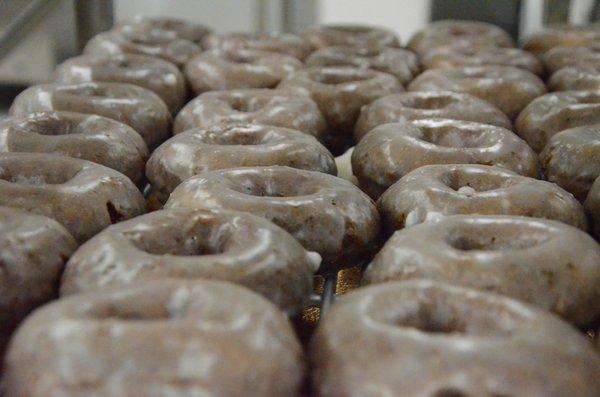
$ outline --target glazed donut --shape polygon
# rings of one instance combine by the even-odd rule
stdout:
[[[78,395],[99,396],[165,395],[184,396],[200,395],[229,396],[292,396],[298,394],[303,374],[302,349],[289,321],[283,313],[261,296],[235,284],[206,280],[182,281],[166,280],[95,293],[81,294],[59,300],[40,309],[28,318],[16,334],[7,353],[5,379],[7,395],[16,396]]]
[[[147,147],[140,135],[131,128],[126,125],[105,117],[93,115],[69,112],[37,112],[22,116],[14,116],[0,120],[0,152],[52,153],[91,161],[113,169],[120,172],[131,179],[136,185],[141,186],[144,179],[144,173],[145,163],[149,155]]]
[[[244,167],[209,172],[187,179],[174,190],[164,208],[227,209],[245,211],[264,217],[286,230],[296,238],[307,250],[318,252],[323,258],[320,271],[329,271],[353,266],[368,256],[373,248],[379,229],[379,217],[374,203],[352,183],[328,174],[279,166],[269,167]]]
[[[407,88],[411,91],[435,91],[444,90],[468,93],[487,101],[498,107],[512,120],[517,117],[520,111],[530,102],[537,97],[546,93],[546,87],[542,80],[530,72],[516,67],[493,65],[442,69],[429,69],[416,78]]]
[[[22,116],[30,113],[44,111],[67,111],[94,114],[110,118],[121,122],[131,127],[140,134],[151,151],[170,136],[171,116],[165,103],[154,93],[146,89],[131,84],[99,82],[91,82],[76,84],[44,84],[31,87],[18,94],[9,110],[9,114],[15,116]]]
[[[381,98],[362,108],[354,130],[354,138],[358,142],[370,131],[379,125],[407,120],[413,120],[435,118],[442,118],[476,122],[493,125],[508,129],[512,128],[511,122],[504,113],[490,103],[468,94],[448,91],[415,91],[391,95]]]
[[[204,38],[212,31],[208,27],[177,18],[159,17],[136,16],[130,20],[124,21],[119,23],[115,26],[115,30],[121,30],[127,32],[137,32],[142,34],[171,35],[181,39],[185,39],[196,43],[200,45]]]
[[[358,24],[324,24],[310,27],[304,31],[302,35],[313,47],[317,49],[325,47],[338,46],[358,47],[366,49],[380,47],[399,47],[400,43],[396,33],[389,29],[383,27]]]
[[[55,81],[62,83],[71,84],[90,82],[116,82],[133,84],[148,89],[156,94],[165,102],[172,114],[176,113],[184,104],[186,97],[186,82],[178,68],[169,62],[158,58],[140,55],[124,54],[117,54],[107,57],[98,57],[90,55],[85,55],[71,58],[59,65],[54,73]]]
[[[584,201],[593,182],[600,174],[600,124],[589,126],[583,126],[565,130],[553,136],[540,154],[540,160],[546,179],[557,184],[574,195],[580,201]]]
[[[184,70],[187,79],[196,96],[207,91],[252,88],[274,88],[281,80],[294,71],[303,67],[302,62],[292,56],[264,51],[239,49],[235,51],[229,51],[215,50],[207,51],[191,59],[186,65]]]
[[[205,49],[216,49],[228,51],[236,51],[244,49],[273,52],[292,56],[302,61],[309,55],[312,50],[309,44],[303,39],[295,35],[287,33],[230,33],[226,34],[218,34],[208,35],[203,42]]]
[[[410,172],[386,190],[377,203],[382,222],[389,233],[407,227],[444,216],[460,214],[505,215],[522,216],[555,220],[586,230],[587,226],[586,216],[580,203],[569,193],[552,183],[522,176],[500,167],[469,164],[449,164],[424,166]]]
[[[194,56],[201,52],[201,48],[196,44],[188,40],[177,38],[175,34],[169,34],[169,32],[154,31],[148,32],[122,31],[117,31],[113,30],[98,34],[91,39],[86,45],[84,49],[84,53],[98,56],[109,56],[117,54],[135,54],[152,56],[161,58],[181,67]]]
[[[294,73],[280,83],[279,88],[306,90],[322,112],[327,122],[329,135],[327,145],[336,154],[342,153],[352,139],[352,132],[362,106],[367,105],[377,99],[403,90],[403,88],[392,75],[368,69],[362,69],[350,67],[312,67]]]
[[[539,76],[543,75],[545,71],[543,63],[534,55],[523,50],[514,48],[500,48],[492,46],[485,46],[477,47],[461,45],[456,45],[452,46],[445,46],[432,49],[422,56],[421,61],[424,69],[445,68],[455,68],[472,66],[496,65],[517,67],[523,69]]]
[[[527,144],[512,132],[499,127],[477,123],[445,119],[424,119],[381,125],[375,128],[358,143],[352,155],[352,169],[362,189],[374,198],[378,197],[390,186],[411,171],[424,165],[437,164],[473,164],[498,165],[522,175],[534,177],[538,175],[537,156]]]
[[[600,392],[600,359],[588,340],[567,324],[550,314],[506,297],[426,280],[401,282],[392,282],[358,289],[342,296],[321,321],[310,347],[312,382],[319,396],[347,395],[366,396],[429,396],[433,397],[468,396],[597,396]]]
[[[320,258],[317,253],[307,251],[291,236],[280,228],[261,218],[244,212],[173,209],[156,211],[109,227],[83,245],[69,260],[62,278],[60,294],[65,295],[136,282],[169,278],[196,279],[218,279],[238,283],[260,293],[284,310],[290,313],[297,313],[303,309],[312,290],[313,273],[319,266]]]
[[[593,231],[596,238],[600,239],[600,178],[596,178],[590,189],[588,194],[584,203],[585,210],[588,215],[593,227]]]
[[[293,92],[275,89],[244,89],[212,92],[202,94],[187,104],[175,118],[173,130],[175,134],[194,128],[205,128],[216,125],[223,125],[245,123],[254,123],[294,129],[313,136],[322,142],[327,131],[326,123],[316,104],[307,96],[297,95]]]
[[[185,179],[208,171],[237,167],[282,165],[337,175],[334,157],[313,137],[294,130],[256,124],[238,124],[240,125],[218,126],[189,130],[170,139],[154,151],[146,167],[146,174],[159,200],[164,202],[172,191]]]
[[[85,241],[109,225],[145,213],[145,202],[140,192],[130,180],[120,173],[106,167],[84,160],[49,154],[25,153],[0,153],[0,206],[7,206],[47,216],[54,219],[64,226],[80,242]]]
[[[600,39],[600,25],[589,25],[585,26],[579,25],[567,25],[559,24],[547,28],[534,34],[524,41],[522,48],[537,55],[541,55],[555,47],[562,46],[592,46],[596,45]]]
[[[600,65],[589,65],[585,66],[581,66],[565,67],[554,73],[548,81],[548,88],[553,91],[581,90],[600,89]]]
[[[588,47],[574,46],[559,46],[553,48],[544,54],[543,59],[547,70],[550,75],[565,67],[582,66],[591,66],[600,67],[600,45],[598,45]]]
[[[434,48],[458,45],[474,47],[481,46],[508,47],[506,48],[514,47],[514,42],[508,33],[502,29],[492,24],[483,22],[459,20],[441,20],[432,23],[412,36],[407,45],[409,49],[421,55]]]
[[[405,49],[385,47],[352,47],[336,46],[334,47],[324,47],[314,52],[306,59],[305,64],[310,67],[343,66],[351,66],[363,69],[371,69],[390,74],[396,77],[401,84],[409,83],[420,71],[420,65],[417,56],[413,53]]]
[[[27,314],[37,307],[55,298],[58,294],[59,278],[65,263],[78,246],[76,242],[69,232],[54,220],[38,215],[31,214],[5,207],[0,207],[0,249],[2,253],[2,271],[0,275],[0,353],[2,349],[2,339],[7,339],[10,334]]]
[[[567,91],[563,92],[546,94],[533,100],[520,114],[515,123],[517,134],[527,141],[535,151],[541,152],[550,138],[560,131],[575,127],[600,123],[600,91]]]
[[[411,227],[395,233],[386,243],[366,270],[363,280],[366,284],[413,279],[428,279],[501,294],[535,305],[559,315],[569,321],[582,326],[600,318],[600,289],[596,288],[600,280],[600,246],[585,232],[571,226],[555,221],[514,216],[455,215]]]

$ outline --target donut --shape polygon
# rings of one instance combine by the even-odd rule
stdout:
[[[245,123],[254,123],[294,129],[313,136],[322,142],[327,131],[326,123],[316,104],[307,96],[299,95],[285,90],[271,89],[243,89],[212,92],[208,92],[200,95],[186,105],[175,118],[173,130],[175,134],[194,128],[205,128],[215,125],[223,125]]]
[[[455,215],[417,225],[397,232],[389,239],[367,268],[363,280],[365,284],[412,279],[428,279],[501,294],[551,311],[569,321],[582,326],[600,318],[600,290],[596,287],[600,281],[600,246],[585,232],[566,224],[550,220],[515,216]]]
[[[362,108],[354,130],[354,138],[358,142],[370,131],[379,125],[407,120],[413,120],[435,118],[442,118],[475,122],[489,124],[508,129],[512,128],[511,122],[506,115],[490,103],[468,94],[448,91],[415,91],[390,95],[379,99]]]
[[[454,396],[597,396],[600,392],[600,359],[588,340],[573,328],[553,315],[506,297],[427,280],[386,283],[358,289],[342,296],[321,321],[310,345],[310,355],[313,386],[319,396],[349,395],[368,396],[376,395],[449,397]]]
[[[534,55],[523,50],[514,48],[500,48],[492,46],[487,46],[475,47],[467,45],[455,45],[435,48],[429,51],[421,57],[421,62],[424,69],[443,68],[455,68],[472,66],[496,65],[517,67],[528,71],[539,76],[543,75],[545,71],[543,63]]]
[[[130,180],[122,174],[106,167],[84,160],[50,154],[26,153],[0,153],[0,206],[7,206],[47,216],[54,219],[64,226],[79,242],[85,241],[109,225],[145,213],[145,202],[140,192]]]
[[[35,112],[48,111],[67,111],[94,114],[110,118],[130,126],[141,135],[149,148],[153,149],[170,136],[171,116],[164,102],[154,93],[146,89],[131,84],[100,82],[90,82],[75,84],[62,84],[58,83],[38,85],[26,89],[17,96],[9,110],[9,115],[20,116]]]
[[[7,396],[79,395],[129,396],[134,395],[155,396],[167,394],[177,396],[207,395],[222,396],[292,396],[298,394],[303,374],[302,348],[287,317],[267,300],[243,287],[224,282],[205,280],[165,280],[64,298],[41,308],[26,320],[13,339],[6,358],[5,382]]]
[[[181,67],[188,61],[197,54],[201,52],[201,47],[189,40],[177,38],[176,35],[167,32],[155,31],[148,32],[126,31],[116,31],[114,30],[101,33],[96,35],[87,43],[84,49],[84,54],[100,56],[108,56],[118,54],[133,54],[146,55],[161,58]]]
[[[71,58],[59,65],[54,73],[55,81],[67,84],[74,84],[88,82],[116,82],[133,84],[148,89],[158,95],[165,103],[173,115],[183,106],[186,99],[186,82],[178,68],[169,62],[158,58],[148,56],[127,54],[116,54],[108,57],[99,57],[91,55],[85,55]]]
[[[543,81],[533,74],[525,70],[509,66],[488,65],[478,66],[427,70],[410,83],[408,91],[434,91],[445,90],[457,92],[463,92],[473,95],[489,102],[496,106],[501,110],[512,120],[517,117],[520,111],[530,102],[537,97],[547,93]]]
[[[588,215],[591,222],[593,226],[593,232],[597,239],[600,239],[600,178],[596,178],[589,191],[585,200],[584,204],[585,210]]]
[[[273,52],[292,56],[302,61],[309,55],[312,50],[309,44],[303,39],[295,35],[287,33],[241,33],[216,34],[209,35],[204,39],[203,44],[206,49],[218,49],[228,51],[235,51],[245,49]]]
[[[148,178],[159,200],[164,202],[172,191],[185,179],[208,171],[228,168],[279,165],[321,172],[336,175],[337,171],[333,156],[313,137],[295,130],[256,124],[238,124],[240,125],[216,126],[189,130],[173,137],[154,151],[146,167]]]
[[[498,165],[522,175],[536,177],[538,173],[537,155],[525,142],[508,130],[494,126],[471,122],[443,119],[423,119],[380,125],[367,134],[357,145],[352,155],[352,169],[362,189],[374,198],[378,197],[390,186],[411,171],[424,165],[437,164],[471,164]]]
[[[145,142],[138,133],[126,125],[105,117],[79,113],[50,111],[32,113],[22,116],[14,116],[0,120],[0,152],[7,152],[52,153],[91,161],[113,169],[120,172],[131,179],[136,185],[141,186],[144,179],[144,173],[145,163],[149,155]]]
[[[208,27],[177,18],[139,16],[139,15],[129,20],[119,22],[115,27],[116,30],[135,32],[150,34],[158,34],[171,35],[181,39],[185,39],[200,45],[205,38],[211,31]]]
[[[580,66],[566,67],[561,69],[552,75],[548,81],[548,88],[553,91],[582,90],[589,90],[593,89],[600,90],[600,65],[587,65],[585,66]]]
[[[319,49],[324,47],[339,46],[343,46],[364,48],[387,47],[400,47],[399,39],[394,31],[383,27],[359,24],[325,24],[310,27],[304,31],[302,35],[314,48]]]
[[[331,47],[324,47],[314,52],[306,59],[305,64],[310,67],[345,66],[351,66],[363,69],[371,69],[390,74],[396,77],[401,84],[409,83],[420,71],[420,66],[419,61],[416,55],[410,51],[398,48],[382,47],[360,47],[335,46]]]
[[[244,211],[266,218],[289,232],[308,250],[318,252],[323,259],[320,270],[325,272],[353,266],[367,257],[373,249],[379,229],[379,217],[374,202],[350,182],[327,174],[281,166],[269,167],[245,167],[207,172],[187,179],[174,190],[164,208],[192,208],[217,210],[226,209]]]
[[[522,176],[501,167],[471,164],[445,164],[424,166],[410,172],[395,183],[379,198],[377,205],[384,227],[390,232],[444,216],[477,214],[488,215],[510,215],[557,220],[587,231],[586,215],[580,203],[569,193],[552,183]]]
[[[515,123],[517,134],[527,141],[535,151],[540,152],[553,135],[559,132],[570,128],[600,123],[600,90],[570,91],[546,94],[533,100],[520,114]]]
[[[280,83],[279,88],[306,90],[322,112],[327,122],[329,135],[326,144],[334,154],[341,154],[352,141],[352,132],[362,106],[367,105],[377,99],[403,90],[403,88],[392,75],[368,69],[362,69],[350,67],[313,67],[295,72]]]
[[[575,66],[593,66],[600,67],[600,45],[597,45],[588,47],[576,46],[560,46],[552,48],[543,55],[544,64],[549,74],[552,74],[563,68]]]
[[[7,207],[0,207],[0,249],[2,253],[2,271],[0,275],[0,353],[3,349],[2,339],[7,339],[10,334],[27,314],[37,307],[55,298],[58,294],[59,278],[66,261],[77,247],[77,243],[67,230],[55,221],[46,217],[15,210]]]
[[[407,47],[414,52],[423,55],[429,50],[440,47],[458,45],[475,47],[482,46],[506,47],[507,48],[514,47],[514,41],[506,31],[492,24],[483,22],[460,20],[440,20],[429,24],[427,27],[414,34],[408,42]]]
[[[281,80],[294,71],[303,67],[302,62],[292,56],[264,51],[242,49],[234,51],[215,50],[207,51],[191,59],[186,65],[184,70],[187,79],[196,96],[207,91],[253,88],[274,88]]]
[[[575,196],[578,200],[584,201],[594,181],[600,174],[600,124],[590,126],[583,126],[565,130],[553,136],[540,154],[540,160],[546,179],[555,183]]]
[[[573,25],[560,24],[548,27],[532,35],[523,42],[522,49],[538,55],[542,55],[553,48],[560,46],[592,46],[597,44],[600,39],[600,25]]]

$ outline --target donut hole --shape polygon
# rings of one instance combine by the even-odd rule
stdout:
[[[232,127],[218,128],[208,131],[201,136],[202,142],[207,144],[220,145],[245,146],[266,144],[268,140],[268,135],[261,129],[254,126],[230,126]]]
[[[531,248],[544,242],[547,239],[538,235],[534,231],[523,229],[518,233],[511,232],[502,228],[491,230],[483,225],[472,225],[464,230],[455,230],[449,233],[446,239],[446,243],[456,250],[463,251],[498,251],[517,250]]]
[[[442,109],[455,102],[454,98],[448,94],[444,96],[430,96],[418,97],[414,98],[412,102],[405,104],[405,106],[416,109],[431,110],[438,109]]]
[[[22,185],[39,186],[64,184],[73,178],[79,171],[79,169],[72,168],[66,169],[59,167],[55,169],[47,168],[41,170],[36,167],[14,167],[19,169],[12,170],[8,167],[0,167],[0,179],[12,183]]]
[[[495,174],[488,174],[472,172],[466,172],[462,170],[452,170],[442,175],[441,181],[447,186],[453,190],[459,192],[465,191],[466,187],[472,189],[476,192],[483,192],[490,191],[506,187],[508,180],[506,177]]]
[[[311,194],[315,192],[315,186],[308,181],[301,179],[295,180],[285,179],[284,175],[276,177],[258,177],[255,175],[248,175],[240,174],[229,178],[228,185],[229,188],[240,193],[256,197],[284,198],[293,197],[297,197]]]
[[[485,146],[482,135],[475,131],[458,129],[452,126],[421,126],[421,138],[422,140],[435,145],[444,147],[462,149],[467,148],[478,148]]]
[[[333,25],[328,28],[334,31],[338,32],[341,34],[362,35],[370,33],[372,30],[372,28],[366,26],[350,25]]]
[[[432,394],[432,397],[469,397],[469,395],[457,389],[453,388],[443,388],[436,391]]]
[[[39,116],[28,117],[25,121],[17,123],[19,129],[25,132],[33,133],[41,135],[53,136],[66,135],[77,133],[79,133],[79,123],[74,120],[68,119],[61,119],[51,115],[41,115]]]
[[[134,302],[125,302],[121,303],[109,303],[91,308],[86,314],[95,320],[116,320],[139,321],[166,320],[173,317],[175,313],[170,313],[167,307],[159,304],[151,305],[138,305]]]
[[[250,98],[236,97],[232,97],[227,99],[229,106],[232,110],[245,113],[249,113],[258,111],[264,107],[266,103],[265,98]]]
[[[311,78],[315,81],[327,85],[336,85],[354,82],[358,82],[367,80],[371,78],[370,75],[361,71],[353,69],[348,69],[341,68],[334,70],[330,70],[324,69],[311,73]]]
[[[150,239],[140,235],[130,235],[130,240],[134,246],[140,250],[152,255],[194,256],[215,255],[220,254],[225,252],[226,248],[227,239],[211,238],[215,236],[208,235],[211,230],[202,230],[186,234],[169,232],[169,236],[162,239]],[[204,229],[211,229],[209,227]]]

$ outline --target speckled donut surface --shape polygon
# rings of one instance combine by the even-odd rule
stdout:
[[[589,342],[573,328],[550,314],[505,297],[429,281],[390,283],[361,288],[341,297],[321,322],[312,343],[310,353],[313,370],[313,383],[319,396],[354,395],[435,396],[512,396],[523,395],[540,397],[573,395],[591,397],[600,394],[600,359]],[[369,365],[362,365],[367,359]]]
[[[537,75],[542,75],[545,71],[543,63],[534,55],[521,49],[511,48],[500,48],[492,46],[487,46],[475,47],[467,45],[456,45],[452,46],[445,46],[432,49],[422,56],[421,61],[424,69],[443,68],[453,68],[471,66],[496,65],[517,67],[528,71]]]
[[[273,52],[292,56],[302,61],[309,55],[312,49],[307,41],[295,35],[287,33],[229,33],[225,34],[215,34],[207,36],[203,42],[206,49],[235,50],[248,49]]]
[[[441,47],[458,45],[475,47],[480,46],[509,47],[514,47],[514,42],[507,32],[500,28],[492,24],[474,21],[448,20],[441,20],[430,23],[426,28],[421,30],[412,36],[407,46],[411,50],[421,55],[432,49]]]
[[[433,219],[455,214],[513,215],[556,220],[586,230],[587,226],[586,216],[580,203],[569,193],[552,183],[522,176],[500,167],[470,164],[456,164],[452,165],[430,165],[421,167],[407,174],[389,188],[377,201],[383,224],[389,232]]]
[[[494,125],[508,129],[512,128],[511,123],[507,116],[492,104],[468,94],[448,91],[414,91],[390,95],[377,100],[363,108],[355,125],[354,133],[355,141],[359,141],[370,131],[379,125],[407,120],[411,120],[435,118],[442,118],[476,122]]]
[[[553,312],[573,323],[585,325],[600,318],[600,290],[596,287],[600,281],[600,246],[585,232],[559,222],[541,219],[508,216],[456,215],[410,227],[395,233],[373,260],[367,269],[363,281],[368,284],[394,280],[419,279],[429,279],[501,294],[532,304]]]
[[[362,106],[367,105],[377,99],[392,94],[403,91],[403,88],[393,76],[385,73],[351,67],[312,67],[294,73],[280,83],[279,87],[291,89],[306,90],[318,106],[327,121],[329,132],[332,136],[329,145],[337,152],[352,140],[352,132]]]
[[[337,175],[334,157],[313,137],[295,130],[255,124],[241,124],[226,126],[215,126],[202,129],[193,129],[177,135],[155,150],[147,164],[146,173],[159,199],[164,202],[172,190],[184,180],[194,175],[213,170],[241,167],[280,165]]]
[[[80,395],[169,395],[186,396],[203,394],[229,396],[292,396],[298,393],[303,373],[302,350],[289,321],[282,312],[261,296],[235,284],[206,280],[153,282],[105,292],[82,294],[62,299],[44,307],[28,318],[11,343],[6,362],[5,382],[7,394],[15,396]]]
[[[565,67],[580,66],[593,66],[600,67],[600,44],[595,46],[586,47],[578,46],[559,46],[553,48],[544,54],[543,58],[546,68],[550,75]]]
[[[297,58],[287,55],[265,51],[241,49],[233,51],[213,50],[204,52],[190,60],[186,65],[184,70],[188,81],[196,95],[209,91],[252,88],[275,88],[280,81],[294,71],[304,66]]]
[[[593,182],[600,174],[600,124],[578,127],[565,130],[553,136],[540,154],[540,160],[546,179],[557,184],[574,195],[580,202],[584,200]]]
[[[439,69],[429,69],[416,78],[407,88],[411,91],[433,91],[444,90],[468,93],[491,103],[504,112],[512,121],[524,107],[535,98],[546,93],[546,88],[542,80],[528,71],[519,68],[508,66],[488,65],[457,68]]]
[[[374,203],[353,184],[345,180],[327,174],[278,166],[266,167],[238,168],[209,172],[191,178],[185,181],[174,190],[164,208],[179,208],[226,209],[244,211],[266,218],[289,232],[308,250],[317,252],[323,257],[322,271],[354,266],[372,251],[379,229],[379,217]]]
[[[360,184],[361,188],[373,197],[378,197],[390,186],[410,171],[425,165],[436,164],[473,164],[498,165],[526,176],[538,176],[537,156],[525,142],[513,133],[503,128],[477,123],[444,119],[424,119],[414,121],[380,125],[365,136],[357,145],[352,155],[352,169]]]
[[[174,133],[176,134],[192,128],[204,128],[216,125],[224,125],[244,123],[254,123],[294,129],[313,136],[322,141],[327,131],[326,122],[314,101],[307,96],[300,95],[284,90],[260,89],[243,89],[204,93],[187,104],[177,116],[174,123]]]
[[[139,186],[143,182],[145,163],[149,155],[147,147],[140,135],[131,128],[126,125],[105,117],[93,115],[69,112],[51,112],[30,113],[24,116],[13,116],[0,120],[0,152],[9,152],[50,153],[88,160],[106,166],[122,173]]]
[[[49,218],[20,211],[6,207],[0,207],[0,250],[2,254],[2,271],[0,275],[0,344],[29,312],[50,300],[55,299],[58,294],[59,278],[65,263],[77,247],[77,243],[67,230],[55,221]]]
[[[294,314],[303,309],[312,290],[312,274],[319,267],[320,259],[318,254],[306,251],[294,238],[280,228],[261,218],[244,212],[174,209],[157,211],[111,226],[83,245],[70,259],[62,277],[61,294],[64,295],[144,281],[169,278],[186,279],[216,279],[238,283],[264,295],[283,310]]]
[[[567,67],[561,69],[552,75],[548,82],[548,88],[553,91],[582,90],[600,90],[600,65],[595,65],[589,64],[586,65]]]
[[[517,119],[515,124],[518,135],[525,139],[532,148],[539,152],[543,149],[552,136],[561,131],[575,127],[600,123],[600,90],[569,91],[547,94],[535,99],[523,110]]]
[[[175,36],[177,38],[189,40],[201,45],[202,40],[212,31],[208,27],[185,20],[176,18],[160,17],[134,16],[134,18],[120,22],[115,27],[116,30],[130,31],[151,34],[159,34]]]
[[[315,48],[319,48],[335,46],[344,46],[364,48],[383,47],[400,47],[399,39],[392,30],[383,27],[357,24],[324,24],[310,27],[303,32],[303,37]]]
[[[321,48],[312,53],[306,60],[305,63],[308,67],[313,67],[350,66],[363,69],[371,69],[390,74],[396,77],[401,84],[406,84],[421,71],[419,61],[416,55],[410,51],[398,48],[382,47],[363,47],[333,46]]]
[[[133,84],[148,89],[156,94],[165,102],[172,114],[176,113],[184,104],[186,97],[186,82],[181,72],[176,66],[169,62],[155,57],[130,54],[116,54],[111,56],[101,57],[90,55],[84,55],[71,58],[59,65],[54,72],[55,81],[61,83],[72,84],[88,82],[115,82]]]
[[[9,111],[10,115],[20,116],[39,111],[68,111],[93,114],[110,118],[128,125],[140,134],[151,150],[170,136],[171,116],[165,103],[153,92],[135,85],[120,83],[96,82],[75,84],[62,84],[58,83],[33,86],[20,93],[15,99]]]
[[[64,226],[79,242],[83,242],[113,223],[145,213],[145,202],[140,192],[130,180],[122,174],[103,166],[83,160],[55,155],[47,154],[17,153],[0,153],[0,206],[7,206],[47,216],[54,219]]]
[[[581,46],[596,45],[600,39],[600,25],[591,25],[587,26],[577,25],[555,25],[542,30],[532,35],[524,41],[522,46],[524,50],[540,55],[545,53],[555,47],[562,46]]]
[[[91,39],[86,45],[84,49],[84,54],[91,54],[99,56],[106,56],[118,54],[135,54],[152,56],[161,58],[181,67],[194,56],[201,52],[201,47],[189,40],[178,38],[172,33],[161,31],[149,31],[113,30],[98,34]]]

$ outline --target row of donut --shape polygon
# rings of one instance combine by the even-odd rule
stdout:
[[[6,379],[9,395],[45,393],[49,390],[103,391],[114,395],[151,393],[162,390],[209,390],[231,395],[294,395],[304,374],[300,347],[286,318],[264,299],[233,286],[210,281],[149,281],[153,279],[210,277],[237,282],[265,295],[288,313],[301,310],[312,287],[312,276],[322,258],[324,271],[355,264],[375,250],[380,218],[373,202],[355,186],[336,177],[332,155],[313,138],[260,119],[263,124],[219,125],[180,133],[154,152],[146,172],[166,204],[164,209],[110,226],[79,248],[56,223],[36,225],[56,238],[38,249],[53,260],[52,294],[65,261],[70,258],[60,284],[63,295],[145,280],[148,284],[66,298],[37,311],[17,334],[8,355]],[[515,395],[527,390],[545,395],[597,395],[600,360],[579,334],[553,316],[507,298],[444,284],[449,283],[501,293],[552,311],[580,326],[598,316],[599,250],[596,243],[581,231],[558,222],[512,217],[455,216],[409,228],[391,238],[368,268],[365,283],[412,278],[428,278],[440,281],[407,281],[363,288],[335,304],[311,344],[315,389],[323,395],[389,391],[413,395],[419,392]],[[45,211],[31,201],[20,208],[53,214],[70,212],[71,220],[62,224],[86,227],[93,223],[84,217],[101,207],[108,222],[77,238],[83,242],[109,224],[141,214],[122,210],[137,200],[133,184],[87,162],[34,154],[3,155],[3,179],[13,184],[11,206],[20,206],[22,196],[44,195]],[[559,220],[586,229],[582,205],[557,186],[490,165],[429,166],[417,169],[405,177],[423,173],[447,192],[467,202],[490,190],[495,204],[473,206],[462,212],[525,215]],[[336,102],[316,103],[297,89],[210,92],[199,97],[234,97],[225,104],[236,121],[257,122],[247,114],[260,113],[269,118],[279,108],[279,119],[298,130],[297,123],[307,121],[305,109],[293,115],[291,102],[313,107],[308,122],[324,117],[317,111],[350,102],[356,92]],[[508,146],[505,130],[466,122],[424,120],[374,129],[425,130],[417,139],[452,148]],[[84,96],[66,96],[58,101],[79,112],[86,96],[116,99],[107,107],[117,119],[132,121],[136,111],[121,112],[131,100],[107,91],[110,83],[99,83]],[[382,219],[392,230],[424,221],[445,209],[408,208]],[[73,131],[87,133],[102,117],[86,116],[71,124]],[[489,109],[491,114],[503,116],[495,108],[466,94],[441,93]],[[344,139],[351,135],[360,107],[376,97],[340,114],[351,115],[344,129]],[[491,267],[473,259],[480,250],[502,252]],[[45,92],[19,98],[24,109],[36,100],[47,103],[55,95]],[[190,117],[212,117],[219,109],[205,104],[189,112]],[[13,247],[22,249],[25,237],[34,234],[31,229],[7,239]],[[453,379],[447,375],[465,370],[465,364],[474,365],[468,378]],[[440,377],[415,377],[404,371],[433,371],[440,371]],[[328,73],[328,85],[358,82]],[[91,192],[83,205],[77,206],[73,190]],[[93,184],[114,186],[123,193],[109,196]],[[6,211],[7,224],[17,216],[35,221],[35,216]],[[62,124],[43,122],[46,129],[60,135]],[[94,168],[94,177],[73,182],[87,168]],[[476,137],[453,132],[466,127],[477,130]],[[40,184],[53,185],[53,197],[41,192]],[[295,239],[276,226],[253,215],[261,215],[290,232]],[[448,265],[448,256],[458,253],[465,257]],[[470,162],[509,166],[494,159]],[[538,363],[563,363],[556,371]],[[365,357],[372,357],[377,365],[363,366]],[[89,364],[89,372],[74,369],[84,363]],[[129,24],[131,31],[142,29],[140,24]],[[36,121],[22,130],[34,132]],[[436,360],[442,357],[447,364],[441,369]],[[56,111],[49,120],[67,116]],[[420,341],[414,338],[415,328],[421,331]],[[533,193],[541,202],[529,202]],[[263,103],[252,95],[268,97]],[[175,335],[166,340],[165,329]],[[373,352],[386,350],[386,358]],[[25,276],[42,274],[25,270]],[[426,194],[415,199],[420,205]],[[326,114],[324,125],[332,125]],[[537,267],[514,265],[534,263]]]

